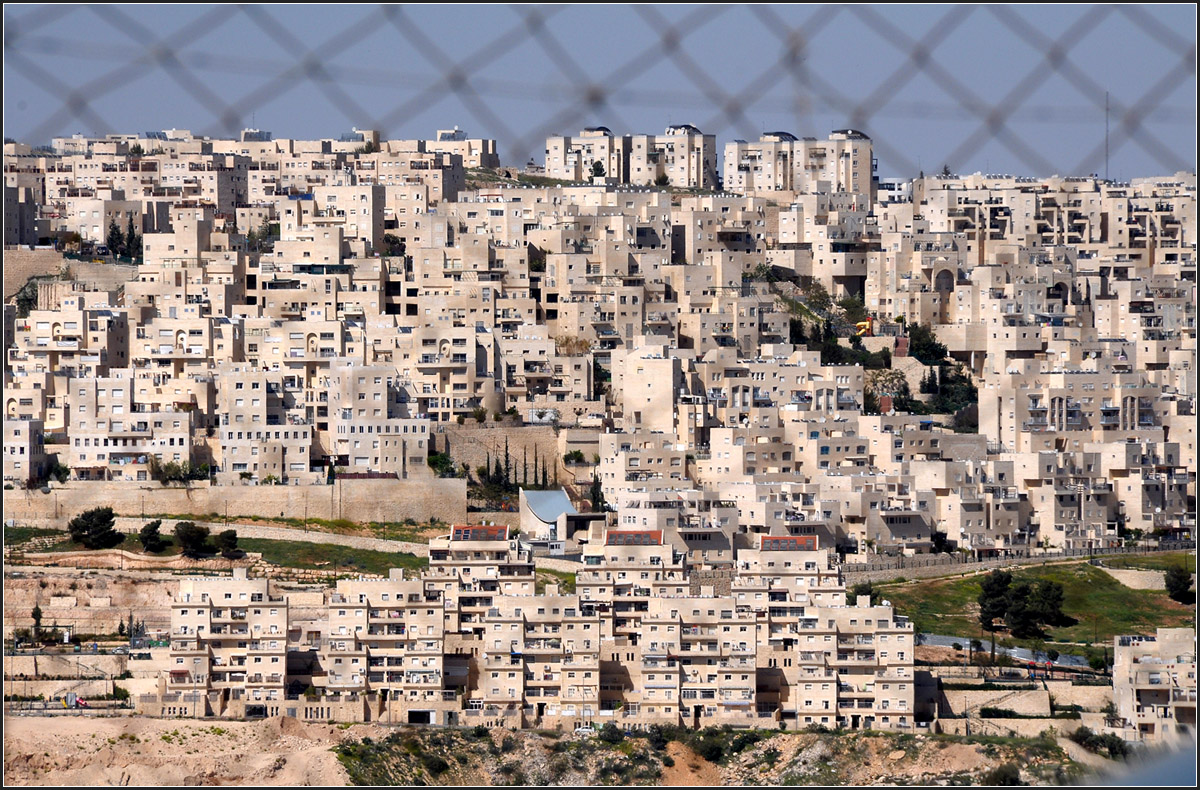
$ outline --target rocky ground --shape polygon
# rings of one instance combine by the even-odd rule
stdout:
[[[135,717],[96,718],[64,717],[5,717],[4,770],[6,785],[337,785],[362,784],[499,785],[503,784],[715,786],[801,784],[842,785],[915,784],[983,784],[989,772],[1007,763],[1018,766],[1024,783],[1057,784],[1079,778],[1086,762],[1098,768],[1108,762],[1053,740],[866,733],[711,732],[704,737],[653,744],[646,738],[628,738],[616,744],[570,734],[427,728],[388,728],[379,724],[344,725],[308,724],[292,719],[234,722],[151,719]]]

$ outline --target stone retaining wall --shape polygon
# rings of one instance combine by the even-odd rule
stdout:
[[[99,674],[118,675],[125,673],[129,658],[125,655],[114,655],[63,654],[59,655],[9,655],[4,657],[4,677],[14,677],[19,675],[82,678],[95,677]]]
[[[1049,694],[1045,689],[1034,689],[1015,692],[1004,688],[996,690],[945,690],[941,692],[940,709],[941,715],[959,715],[976,711],[978,708],[991,706],[1009,710],[1022,715],[1045,716],[1050,715]]]
[[[423,477],[413,479],[337,480],[331,486],[212,486],[205,480],[188,487],[164,487],[157,483],[73,481],[61,486],[55,485],[50,493],[24,490],[6,492],[3,504],[3,517],[31,524],[49,522],[63,526],[78,513],[96,506],[110,506],[119,514],[163,513],[207,515],[220,514],[294,518],[345,519],[358,522],[398,522],[408,518],[423,522],[435,517],[450,524],[466,522],[466,480]]]
[[[994,719],[939,719],[937,723],[943,733],[961,735],[991,735],[1033,738],[1040,736],[1042,732],[1052,728],[1058,735],[1065,735],[1079,728],[1081,720],[1075,719],[1034,718],[1027,719],[1008,718]]]
[[[1080,705],[1085,711],[1100,712],[1108,703],[1113,701],[1113,688],[1109,686],[1092,686],[1074,685],[1069,681],[1047,681],[1046,686],[1049,692],[1054,698],[1056,706]]]

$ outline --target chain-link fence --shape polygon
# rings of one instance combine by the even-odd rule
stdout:
[[[1195,169],[1195,8],[1190,6],[773,6],[271,6],[9,6],[5,7],[6,135],[34,144],[79,131],[98,134],[193,124],[197,133],[230,137],[263,119],[282,137],[320,137],[351,126],[379,129],[387,137],[428,137],[435,124],[462,123],[473,136],[496,137],[505,163],[541,162],[544,138],[598,124],[626,133],[653,132],[671,122],[687,121],[724,141],[778,128],[821,137],[832,128],[857,128],[872,137],[885,174],[911,176],[923,169],[1005,169],[1031,175],[1106,173],[1110,159],[1135,176]]]

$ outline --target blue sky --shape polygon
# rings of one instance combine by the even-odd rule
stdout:
[[[4,135],[35,144],[69,133],[138,132],[176,127],[224,137],[250,125],[284,137],[336,137],[353,127],[381,129],[386,137],[420,137],[457,124],[473,136],[495,137],[506,165],[541,159],[544,137],[602,123],[618,133],[661,132],[669,123],[692,123],[724,142],[776,129],[819,138],[838,128],[857,127],[874,138],[882,176],[907,176],[940,168],[1026,175],[1105,173],[1105,90],[1110,94],[1108,174],[1125,178],[1196,169],[1195,6],[698,6],[192,5],[5,5]]]

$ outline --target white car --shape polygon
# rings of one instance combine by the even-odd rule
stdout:
[[[587,725],[582,726],[578,727],[574,731],[576,735],[583,735],[587,736],[594,735],[596,731],[593,726]]]

